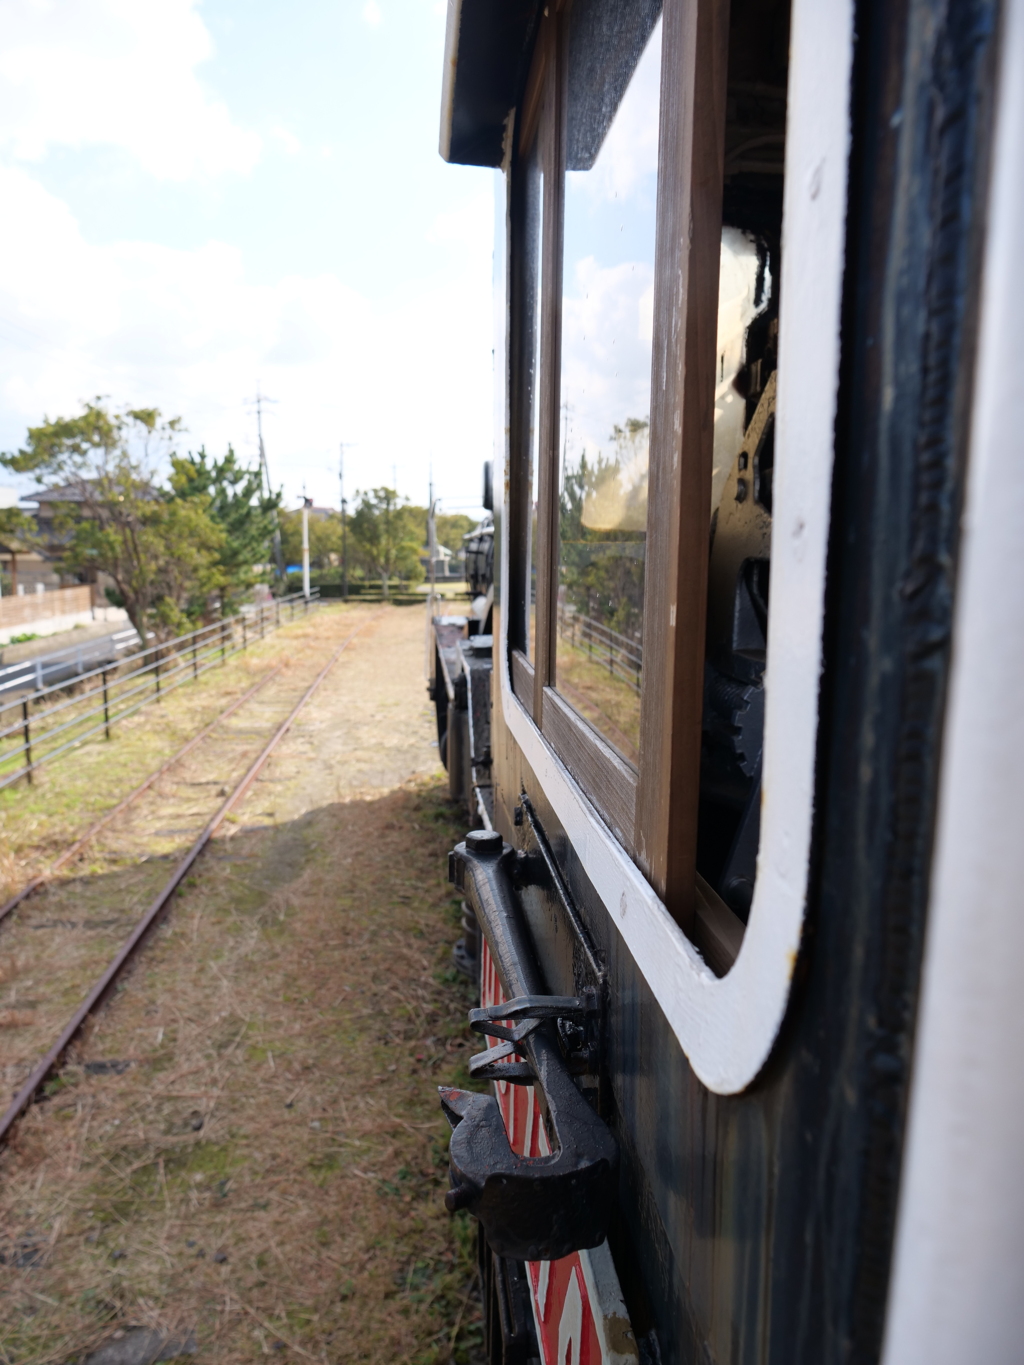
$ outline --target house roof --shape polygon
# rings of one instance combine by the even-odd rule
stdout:
[[[79,485],[70,484],[38,489],[29,494],[23,496],[19,501],[26,502],[83,502],[83,496]]]
[[[40,488],[22,497],[21,502],[50,503],[81,503],[85,501],[84,491],[96,487],[98,480],[82,479],[72,483]],[[158,489],[150,485],[143,485],[144,494],[151,500],[157,500],[161,495]]]

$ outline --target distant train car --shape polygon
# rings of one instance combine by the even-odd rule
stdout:
[[[432,637],[442,750],[471,831],[450,856],[450,875],[468,906],[458,961],[479,979],[481,1049],[470,1068],[491,1092],[441,1091],[452,1129],[450,1206],[478,1217],[490,1363],[669,1365],[1010,1365],[1024,1360],[1024,856],[1018,826],[1024,783],[1024,720],[1014,694],[1024,671],[1024,470],[1016,422],[1024,399],[1021,245],[1024,240],[1024,0],[449,0],[440,150],[447,161],[496,167],[494,519],[490,630],[439,617]]]

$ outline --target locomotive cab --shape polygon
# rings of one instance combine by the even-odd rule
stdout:
[[[441,1090],[452,1132],[448,1205],[478,1218],[489,1361],[807,1362],[952,1360],[982,1320],[994,1342],[1010,1343],[1021,1310],[1000,1287],[985,1293],[953,1226],[930,1208],[955,1166],[932,1171],[916,1114],[941,1111],[952,1129],[965,1120],[920,1059],[944,913],[936,867],[960,867],[952,754],[986,750],[987,720],[950,702],[970,629],[964,576],[976,548],[962,517],[994,488],[985,424],[998,366],[997,314],[998,230],[1011,235],[1021,189],[1004,178],[1023,116],[1005,76],[1024,27],[1021,4],[800,0],[449,0],[440,153],[495,170],[495,489],[488,630],[444,643],[455,623],[434,621],[436,669],[451,651],[446,754],[453,796],[465,801],[471,830],[450,856],[450,877],[467,904],[460,962],[479,981],[477,1091]],[[932,1287],[967,1274],[982,1296],[936,1333],[913,1273],[916,1219],[933,1217]],[[1002,1117],[976,1136],[1003,1154],[973,1192],[986,1208],[1000,1204],[995,1179],[1024,1106],[1019,1080]],[[1001,1211],[997,1234],[972,1242],[978,1266],[995,1265],[1016,1234]],[[1015,561],[1006,520],[988,550],[991,573]],[[1002,932],[1021,938],[1006,888],[992,892]],[[1007,769],[982,781],[991,829]],[[974,1042],[987,1056],[998,1028],[987,1005]],[[457,690],[466,724],[457,740],[451,718]],[[1024,1041],[1019,1005],[1010,1034]]]

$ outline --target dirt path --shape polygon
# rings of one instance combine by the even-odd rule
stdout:
[[[460,832],[445,801],[422,672],[423,621],[418,610],[386,608],[353,642],[215,845],[45,1103],[32,1109],[0,1163],[0,1343],[9,1362],[79,1359],[103,1340],[124,1354],[144,1344],[139,1328],[194,1358],[225,1363],[275,1357],[321,1361],[430,1362],[472,1359],[477,1330],[467,1223],[451,1223],[443,1209],[445,1126],[438,1115],[435,1085],[460,1073],[468,994],[449,967],[458,909],[444,880],[444,854]],[[351,626],[350,613],[325,611],[294,648],[297,686],[300,655],[324,654]],[[167,818],[156,803],[132,820],[131,847],[167,849]],[[99,902],[124,872],[95,871],[59,891]],[[198,750],[194,782],[204,781]]]

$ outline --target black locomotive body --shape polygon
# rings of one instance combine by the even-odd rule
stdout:
[[[492,1093],[441,1092],[453,1128],[449,1204],[479,1217],[490,1361],[822,1364],[1021,1360],[1024,1320],[1012,1285],[1024,1269],[1020,1193],[1007,1191],[1015,1142],[1024,1136],[1021,991],[994,956],[1023,949],[1015,850],[999,873],[978,851],[998,847],[1024,759],[1022,722],[992,715],[978,644],[995,625],[1001,668],[1016,667],[1024,651],[1012,526],[1024,507],[1024,474],[999,454],[1006,394],[1020,391],[1006,352],[1022,329],[1006,297],[1024,196],[1013,158],[1024,145],[1024,4],[851,0],[451,0],[442,120],[443,156],[496,169],[497,420],[492,583],[474,635],[456,618],[434,621],[435,693],[443,755],[472,832],[451,854],[450,876],[468,904],[459,962],[479,979],[481,1051],[470,1068]],[[991,953],[973,939],[950,901],[969,887],[983,900]]]

